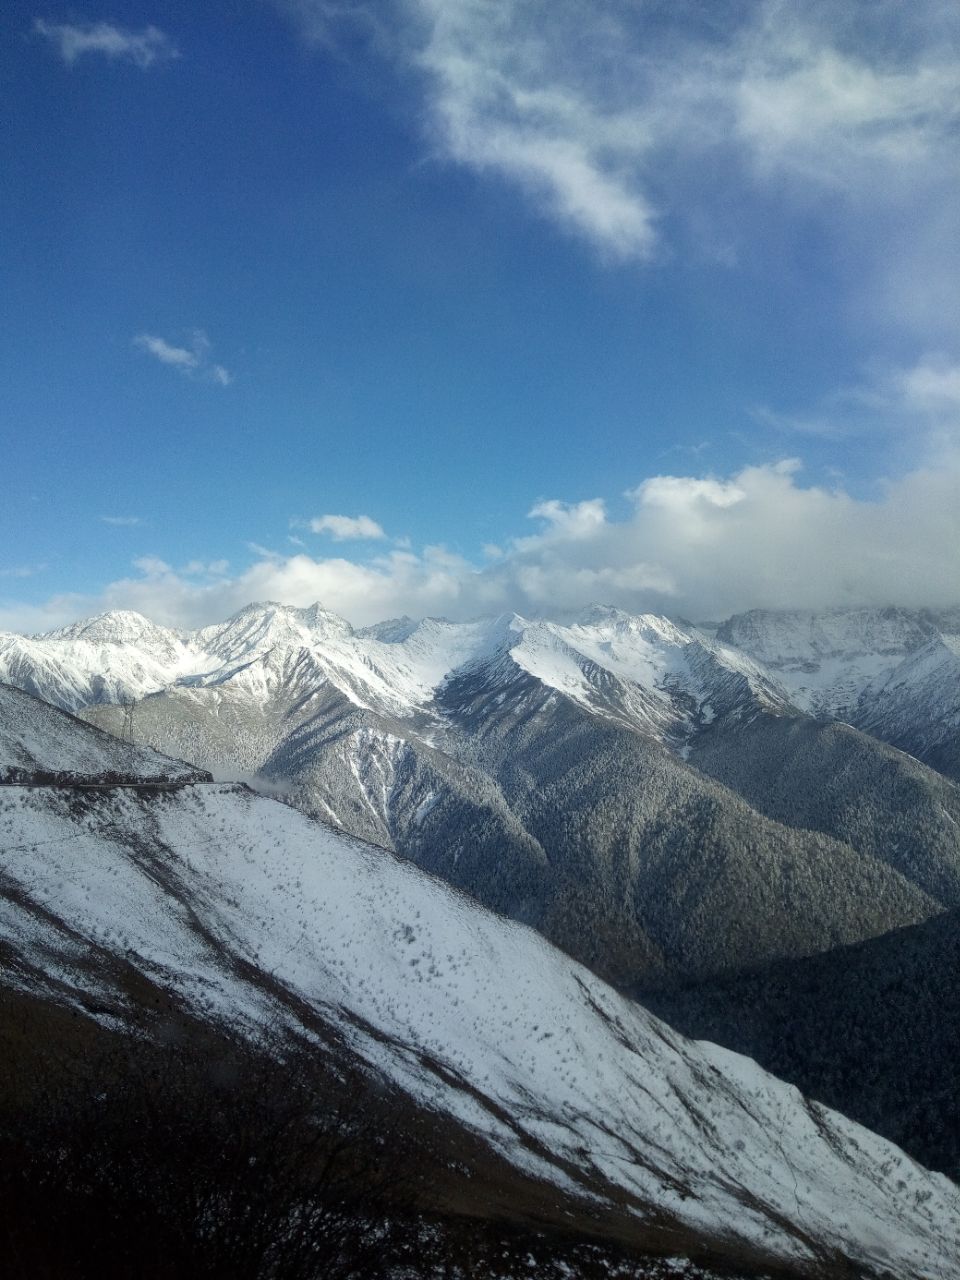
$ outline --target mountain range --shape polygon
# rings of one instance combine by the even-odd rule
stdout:
[[[0,677],[98,725],[232,779],[243,778],[342,830],[400,853],[506,915],[527,923],[614,983],[653,989],[730,974],[863,941],[960,906],[960,788],[947,770],[960,716],[960,671],[944,658],[958,645],[960,611],[848,610],[823,615],[750,613],[709,629],[597,606],[563,622],[505,616],[465,623],[401,619],[358,630],[326,610],[252,604],[223,624],[179,633],[131,613],[111,613],[37,637],[0,636]]]
[[[94,1026],[169,1038],[172,1024],[224,1029],[271,1052],[288,1040],[395,1090],[396,1102],[444,1126],[445,1154],[433,1177],[434,1194],[478,1206],[492,1195],[497,1213],[539,1230],[578,1230],[648,1255],[692,1258],[691,1269],[631,1273],[703,1275],[713,1265],[728,1275],[840,1280],[840,1276],[937,1280],[960,1269],[956,1185],[915,1165],[902,1151],[769,1076],[753,1063],[714,1045],[688,1041],[526,927],[493,913],[398,856],[359,841],[239,783],[219,782],[103,733],[15,688],[0,687],[0,772],[6,780],[0,792],[0,921],[1,997],[51,1004]]]

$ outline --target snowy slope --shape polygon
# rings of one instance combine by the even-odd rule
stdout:
[[[731,618],[718,629],[717,637],[756,659],[787,689],[796,705],[816,715],[850,719],[864,690],[890,673],[909,655],[937,636],[950,615],[894,608],[831,609],[823,612],[757,610]]]
[[[206,777],[203,772],[147,748],[134,747],[65,714],[53,716],[48,706],[18,689],[0,683],[0,781],[25,780],[40,773],[49,780],[54,776],[77,781],[90,781],[109,776],[148,781],[195,781]]]
[[[449,1114],[531,1175],[600,1204],[622,1204],[630,1214],[682,1224],[719,1250],[788,1262],[809,1275],[835,1251],[854,1261],[859,1273],[935,1279],[960,1269],[956,1187],[916,1166],[897,1149],[818,1106],[743,1059],[712,1046],[686,1041],[525,928],[496,917],[402,862],[316,825],[294,811],[235,787],[209,784],[154,798],[120,790],[94,798],[82,813],[63,790],[9,789],[0,796],[0,843],[5,894],[0,903],[0,935],[16,954],[22,983],[118,996],[108,956],[114,953],[178,995],[197,1015],[231,1023],[253,1036],[281,1010],[292,1021],[305,1005],[342,1034],[357,1054],[425,1104]]]
[[[886,608],[833,610],[823,613],[755,611],[734,617],[720,627],[717,636],[754,657],[786,692],[795,705],[819,717],[840,719],[927,762],[950,777],[960,778],[960,608],[935,611]]]
[[[938,634],[902,661],[891,671],[867,686],[861,696],[856,718],[857,727],[902,747],[924,760],[936,753],[937,749],[955,741],[960,733],[960,634]]]

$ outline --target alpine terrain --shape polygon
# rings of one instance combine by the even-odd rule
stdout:
[[[15,1035],[20,1052],[39,1007],[53,1026],[75,1038],[100,1033],[139,1043],[209,1044],[218,1034],[279,1057],[295,1042],[306,1052],[306,1088],[324,1061],[388,1091],[391,1111],[431,1124],[441,1161],[420,1188],[421,1207],[446,1214],[495,1215],[540,1232],[573,1232],[637,1255],[692,1260],[688,1276],[715,1266],[728,1274],[941,1280],[960,1271],[957,1187],[914,1163],[903,1152],[724,1049],[686,1040],[524,925],[500,917],[415,866],[236,783],[210,781],[176,763],[121,743],[20,691],[1,689],[0,936],[7,1037]],[[2,1091],[1,1140],[21,1143],[3,1161],[6,1191],[34,1169],[64,1196],[75,1185],[55,1163],[36,1165],[35,1135],[10,1128],[10,1083]],[[476,712],[488,687],[487,656],[449,696],[450,722]],[[212,696],[217,687],[196,672],[157,701],[161,709]],[[92,1096],[101,1132],[111,1120],[109,1087],[101,1081]],[[201,1216],[207,1241],[232,1202],[222,1196]],[[442,734],[443,713],[423,709],[419,735]],[[247,663],[250,684],[270,671],[269,652]],[[196,640],[171,642],[171,661],[185,663]],[[285,1222],[304,1229],[309,1207],[298,1201]],[[11,1217],[3,1228],[22,1245],[22,1220]],[[257,1176],[261,1197],[272,1183],[270,1164]],[[231,1274],[268,1274],[246,1262]],[[766,698],[761,678],[742,674]]]
[[[960,671],[920,680],[924,652],[948,652],[959,617],[890,610],[743,615],[714,630],[597,607],[563,623],[508,616],[465,623],[401,619],[357,631],[319,606],[251,605],[226,622],[194,632],[174,632],[131,613],[112,613],[39,637],[0,637],[0,677],[119,734],[130,723],[135,740],[209,769],[220,779],[245,779],[338,828],[402,854],[505,914],[528,924],[614,982],[651,989],[819,953],[927,920],[960,904],[960,790],[954,781],[878,738],[913,743],[932,763],[945,761],[956,725]]]

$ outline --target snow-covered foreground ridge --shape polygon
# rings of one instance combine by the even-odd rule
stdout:
[[[203,780],[209,776],[191,766],[148,748],[136,747],[67,715],[38,714],[38,700],[13,687],[0,685],[0,783],[41,775],[88,782],[93,779],[139,779],[151,782],[186,782]]]
[[[524,927],[499,918],[397,858],[326,829],[287,807],[233,785],[198,784],[151,792],[118,788],[81,794],[72,787],[7,787],[0,790],[0,935],[12,960],[6,979],[71,1001],[80,995],[121,999],[117,960],[167,989],[202,1018],[231,1023],[253,1038],[280,1019],[320,1021],[340,1034],[357,1055],[419,1100],[478,1133],[518,1168],[571,1194],[618,1206],[643,1221],[676,1224],[721,1253],[790,1265],[799,1274],[833,1274],[845,1258],[859,1274],[937,1280],[960,1274],[960,1191],[943,1177],[925,1172],[895,1147],[813,1103],[746,1060],[712,1046],[685,1040]],[[57,715],[36,703],[38,722]]]

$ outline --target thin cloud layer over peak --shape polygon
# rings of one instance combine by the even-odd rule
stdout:
[[[151,25],[140,31],[128,30],[107,22],[75,24],[69,23],[53,23],[37,17],[34,24],[34,31],[54,47],[65,64],[72,67],[82,56],[99,55],[111,61],[127,61],[145,70],[156,64],[178,58],[180,53],[173,42],[163,31]]]
[[[507,541],[492,560],[480,566],[439,545],[418,552],[397,548],[365,560],[267,553],[232,578],[224,562],[193,561],[179,572],[155,555],[136,561],[140,576],[113,582],[97,597],[58,597],[41,606],[0,609],[0,626],[33,631],[107,608],[130,608],[170,625],[197,626],[223,618],[253,600],[272,599],[303,606],[317,600],[360,626],[401,614],[466,617],[512,610],[528,615],[557,615],[598,602],[696,620],[716,619],[752,608],[822,608],[859,605],[944,606],[960,602],[956,549],[960,542],[960,452],[953,451],[885,486],[874,500],[858,499],[841,489],[803,483],[802,463],[795,459],[744,468],[730,477],[653,475],[628,492],[629,513],[614,519],[599,498],[571,504],[552,500],[536,504],[529,514],[542,525],[536,532]]]

